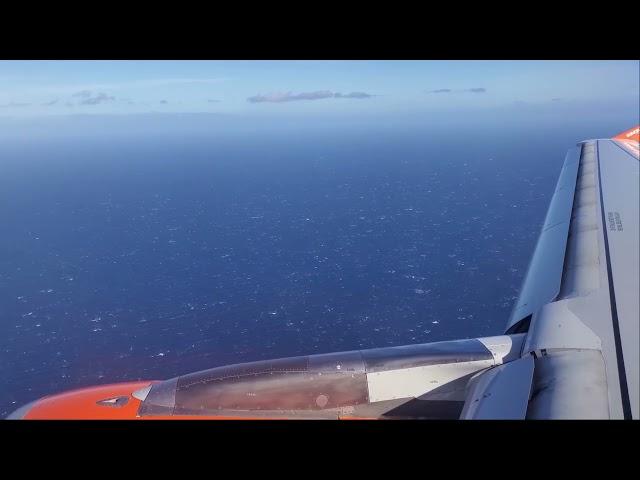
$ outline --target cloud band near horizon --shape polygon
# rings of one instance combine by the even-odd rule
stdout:
[[[303,92],[298,94],[294,94],[290,92],[282,93],[273,93],[264,95],[260,94],[246,98],[249,103],[281,103],[294,101],[313,100],[317,100],[330,98],[349,99],[364,99],[373,97],[374,95],[363,92],[353,92],[346,94],[324,90],[325,91]]]
[[[486,93],[487,89],[483,87],[473,87],[475,88],[470,88],[461,90],[457,90],[455,91],[449,88],[444,88],[432,90],[428,91],[428,93],[433,93],[437,94],[446,93],[457,93],[461,92],[480,93]]]

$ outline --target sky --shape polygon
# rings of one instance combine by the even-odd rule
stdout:
[[[559,105],[580,112],[597,112],[608,106],[638,110],[639,84],[639,61],[283,61],[130,61],[0,61],[0,117],[34,117],[87,114],[214,113],[230,115],[273,116],[333,116],[438,113],[508,109],[557,109]]]

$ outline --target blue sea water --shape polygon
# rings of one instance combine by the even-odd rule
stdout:
[[[567,148],[591,132],[551,129],[532,135],[524,127],[508,132],[498,128],[462,134],[453,128],[430,129],[385,127],[375,128],[271,129],[220,134],[112,135],[41,137],[0,144],[0,416],[37,397],[77,387],[138,379],[161,379],[218,365],[270,358],[501,334],[526,271]]]

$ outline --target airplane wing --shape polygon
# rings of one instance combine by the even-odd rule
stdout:
[[[610,139],[588,140],[569,151],[518,301],[512,314],[507,332],[527,331],[523,354],[532,354],[535,358],[534,381],[526,418],[639,418],[639,321],[639,178],[638,127]]]
[[[86,388],[47,397],[23,406],[8,418],[43,419],[59,418],[88,419],[357,419],[428,418],[446,419],[639,419],[640,340],[639,277],[639,181],[638,127],[610,139],[585,140],[568,152],[520,293],[503,336],[297,357],[224,366],[160,381],[145,381]]]

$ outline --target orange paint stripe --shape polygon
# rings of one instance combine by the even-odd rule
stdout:
[[[619,140],[629,141],[640,142],[640,126],[636,126],[619,134],[614,137],[614,139]]]

